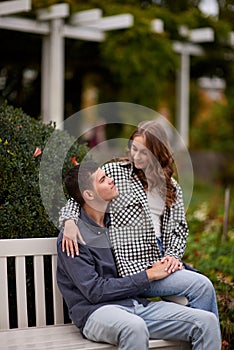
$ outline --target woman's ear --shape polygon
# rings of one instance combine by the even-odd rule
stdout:
[[[83,192],[83,196],[84,200],[88,200],[89,201],[94,199],[94,195],[92,191],[90,190],[86,190]]]

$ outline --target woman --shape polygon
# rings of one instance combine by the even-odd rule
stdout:
[[[144,293],[144,297],[166,296],[170,295],[185,296],[188,300],[189,306],[213,312],[218,318],[218,313],[215,292],[211,282],[204,276],[195,272],[183,269],[181,260],[186,246],[186,240],[188,233],[188,228],[185,216],[181,187],[172,177],[174,163],[165,131],[156,121],[142,122],[131,136],[129,142],[129,160],[120,162],[110,162],[102,166],[108,176],[113,177],[120,194],[110,205],[110,221],[109,236],[112,244],[119,275],[123,276],[136,273],[152,265],[154,261],[162,260],[167,262],[168,277],[162,280],[151,283],[151,288]],[[61,222],[70,219],[77,220],[79,215],[79,209],[76,203],[71,199],[62,211]],[[65,235],[73,237],[77,234],[77,225],[73,230],[65,225]],[[63,245],[69,248],[66,239]],[[67,223],[71,226],[71,220]]]

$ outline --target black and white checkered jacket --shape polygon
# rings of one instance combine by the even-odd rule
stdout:
[[[162,256],[156,241],[156,237],[147,200],[147,196],[140,181],[134,173],[132,164],[129,162],[111,162],[103,166],[107,176],[114,178],[117,187],[119,191],[119,196],[110,203],[110,221],[109,234],[115,256],[117,266],[120,276],[124,276],[136,273],[152,265],[155,261],[160,260]],[[165,207],[162,217],[161,226],[161,236],[164,253],[164,255],[169,255],[181,259],[184,253],[188,232],[188,228],[184,211],[184,207],[181,188],[177,182],[173,179],[174,185],[176,186],[177,200],[171,208]],[[60,224],[69,218],[77,221],[79,214],[79,205],[71,198],[67,204],[60,212]]]

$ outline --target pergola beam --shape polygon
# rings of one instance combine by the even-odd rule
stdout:
[[[77,25],[82,26],[88,23],[99,20],[102,16],[102,10],[98,8],[94,9],[82,11],[81,11],[72,15],[70,19],[70,24],[77,26]]]
[[[131,27],[133,24],[133,16],[130,14],[120,14],[122,15],[107,16],[109,17],[99,19],[95,21],[89,22],[84,23],[83,25],[88,28],[91,28],[95,30],[108,31],[119,29],[123,29]]]
[[[187,54],[196,56],[200,56],[204,54],[204,50],[203,49],[200,45],[182,42],[178,41],[175,41],[172,43],[173,47],[172,45],[174,52],[175,52],[179,54]]]
[[[64,25],[62,33],[63,36],[69,38],[73,39],[86,40],[90,41],[101,42],[105,40],[105,33],[95,30],[84,27],[77,27],[77,28],[70,25]]]
[[[214,32],[212,28],[206,27],[208,28],[202,28],[194,29],[189,32],[189,41],[193,42],[194,43],[209,42],[214,41]]]
[[[156,33],[163,33],[164,31],[164,24],[163,20],[159,19],[155,19],[151,21],[151,30]]]
[[[11,17],[5,16],[7,17],[1,17],[0,24],[0,29],[14,30],[16,31],[34,33],[32,34],[48,35],[50,32],[50,26],[48,22],[41,22],[33,20],[16,17],[11,16]],[[63,37],[82,40],[86,40],[98,42],[101,42],[105,40],[105,35],[103,32],[88,28],[82,27],[74,27],[70,25],[64,25],[61,34]]]
[[[61,18],[65,18],[69,16],[69,5],[66,3],[63,3],[59,4],[53,5],[45,9],[41,9],[37,10],[37,19],[40,21],[50,21],[54,19]]]
[[[8,15],[14,13],[14,14],[18,12],[29,11],[31,8],[31,0],[12,0],[14,1],[9,1],[1,2],[0,5],[0,16],[3,16]]]
[[[29,33],[45,35],[49,34],[50,30],[49,25],[48,23],[43,23],[38,21],[27,19],[20,18],[16,17],[1,17],[0,24],[0,28],[2,29],[13,30],[23,32],[29,32]]]

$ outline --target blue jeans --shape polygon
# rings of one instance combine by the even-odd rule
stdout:
[[[218,319],[219,319],[217,303],[215,291],[213,286],[210,280],[205,276],[201,274],[188,270],[184,269],[185,270],[180,270],[173,273],[164,279],[151,282],[150,287],[142,296],[146,298],[150,298],[160,296],[166,296],[170,295],[185,296],[188,300],[189,304],[187,305],[192,308],[204,310],[209,311],[215,314]]]
[[[89,339],[98,342],[104,342],[117,345],[119,350],[148,350],[149,342],[149,338],[156,339],[174,340],[190,342],[192,350],[221,350],[221,341],[219,325],[218,321],[214,314],[206,311],[189,308],[176,304],[162,301],[156,302],[151,302],[145,307],[134,300],[134,307],[126,307],[115,305],[110,305],[101,307],[90,315],[83,330],[84,335]]]

